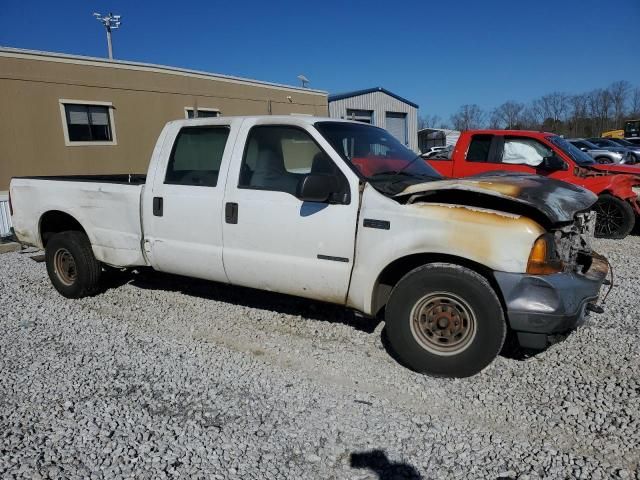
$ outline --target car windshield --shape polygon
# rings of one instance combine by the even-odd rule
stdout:
[[[568,141],[561,137],[557,136],[551,136],[549,140],[553,143],[572,159],[580,166],[587,166],[592,165],[595,163],[591,156],[584,152]],[[585,142],[583,143],[589,144],[589,142]],[[594,149],[598,148],[594,145]]]
[[[383,129],[369,125],[349,122],[341,122],[323,121],[315,124],[317,129],[346,162],[353,166],[361,176],[383,192],[393,194],[402,192],[408,185],[442,179],[441,175],[425,162],[421,157],[403,145],[392,135]]]
[[[597,145],[601,147],[614,147],[618,148],[621,146],[610,140],[606,139],[593,139],[595,140],[590,140],[591,143],[595,143]]]
[[[633,147],[636,146],[632,143],[626,140],[622,139],[612,139],[611,141],[615,142],[617,144],[627,147]]]

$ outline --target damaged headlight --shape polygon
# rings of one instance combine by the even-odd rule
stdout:
[[[534,243],[528,260],[527,269],[527,273],[537,275],[544,275],[561,272],[564,267],[563,261],[559,259],[555,247],[555,240],[553,234],[547,233],[540,236]]]

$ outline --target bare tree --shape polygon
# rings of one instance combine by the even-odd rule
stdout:
[[[612,101],[610,93],[607,89],[597,89],[588,93],[589,112],[592,119],[593,133],[599,135],[603,131],[609,129],[609,120],[612,109]]]
[[[629,112],[630,116],[635,118],[640,117],[640,87],[635,87],[631,93],[630,98],[630,105]]]
[[[623,80],[612,83],[607,89],[609,93],[613,109],[614,116],[616,124],[619,128],[622,124],[625,113],[627,100],[632,87],[629,82]]]
[[[418,129],[431,128],[435,128],[437,124],[441,122],[440,116],[436,115],[431,115],[427,114],[419,117],[418,122]]]
[[[495,109],[493,113],[499,124],[509,129],[519,128],[520,116],[525,107],[524,104],[510,100],[504,103]]]
[[[535,130],[539,130],[541,127],[541,122],[538,115],[533,106],[529,106],[524,108],[524,109],[520,115],[520,125],[522,129]]]
[[[576,137],[581,136],[590,136],[591,132],[586,132],[586,127],[589,121],[588,116],[588,108],[589,100],[587,94],[577,94],[579,95],[574,95],[569,98],[570,119],[569,132],[571,135]]]
[[[477,104],[467,104],[461,106],[457,112],[451,116],[451,122],[456,130],[465,130],[476,129],[481,127],[485,118],[485,114]]]

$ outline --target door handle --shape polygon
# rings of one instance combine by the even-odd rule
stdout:
[[[226,223],[231,224],[238,224],[238,204],[236,203],[227,202],[225,206],[225,219]]]
[[[163,198],[161,197],[154,197],[153,200],[153,215],[155,216],[162,217],[163,215]]]

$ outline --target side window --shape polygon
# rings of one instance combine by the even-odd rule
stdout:
[[[493,135],[487,135],[482,134],[473,136],[467,153],[466,160],[469,162],[489,162],[489,155],[493,138]]]
[[[515,164],[536,167],[541,164],[544,158],[552,155],[553,153],[551,149],[538,141],[530,138],[523,138],[505,137],[504,141],[504,145],[501,163],[508,164]]]
[[[216,186],[221,163],[229,132],[229,127],[185,127],[181,129],[176,139],[169,161],[165,179],[165,183],[170,184],[204,186],[211,187]]]
[[[340,176],[340,185],[348,186],[346,179],[333,162],[320,148],[308,133],[297,128],[282,126],[255,126],[249,134],[240,174],[239,187],[285,192],[295,196],[299,181],[308,173]]]

